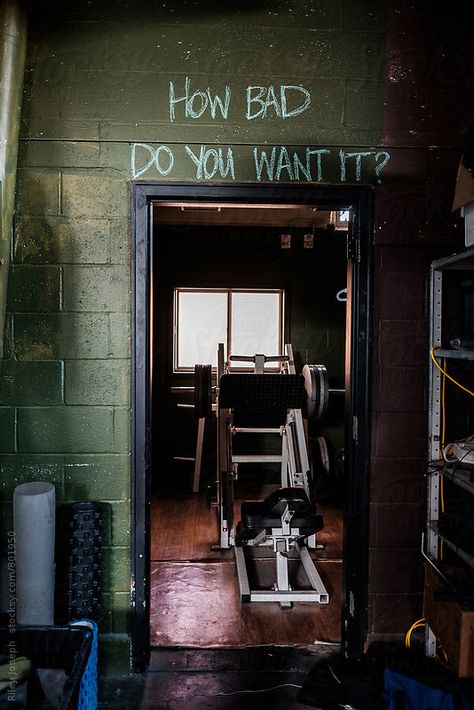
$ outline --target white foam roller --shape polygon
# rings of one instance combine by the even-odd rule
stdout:
[[[17,623],[24,625],[52,625],[54,621],[54,556],[55,534],[55,489],[52,484],[45,482],[32,482],[19,485],[14,489],[13,504],[13,513],[15,540],[16,584],[16,601]]]

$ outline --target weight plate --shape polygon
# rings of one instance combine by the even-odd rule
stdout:
[[[327,371],[325,365],[309,365],[305,364],[302,370],[305,383],[306,396],[306,412],[308,418],[320,419],[326,414],[329,397],[329,387]]]
[[[319,461],[322,471],[324,475],[329,475],[331,472],[331,462],[327,442],[324,436],[319,436],[316,440],[316,444],[319,456]]]
[[[212,365],[206,365],[196,364],[194,372],[194,397],[195,413],[197,418],[206,418],[211,416],[212,412]]]
[[[314,484],[314,488],[315,500],[320,502],[332,499],[337,499],[339,488],[339,480],[335,472],[334,459],[334,453],[330,443],[324,436],[319,436],[311,440],[312,475]]]

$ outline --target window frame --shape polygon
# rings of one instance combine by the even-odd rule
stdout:
[[[185,287],[174,287],[173,292],[173,342],[172,365],[174,374],[188,374],[193,371],[194,366],[179,366],[179,294],[184,292],[189,293],[225,293],[227,298],[226,309],[226,338],[225,347],[226,359],[230,354],[239,355],[255,355],[255,353],[231,353],[232,331],[232,295],[238,293],[249,294],[279,294],[278,315],[278,353],[263,353],[267,355],[284,355],[286,316],[286,296],[284,288],[252,288],[230,287],[215,287],[208,288],[187,286]],[[253,371],[252,366],[232,365],[232,371]],[[276,371],[280,368],[272,366],[264,369],[270,371]],[[213,373],[217,370],[216,366],[212,365]]]

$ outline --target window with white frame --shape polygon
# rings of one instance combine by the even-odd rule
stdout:
[[[264,290],[176,288],[174,294],[174,371],[188,371],[193,369],[196,363],[217,365],[217,343],[224,343],[226,360],[229,355],[253,355],[257,353],[269,355],[283,355],[284,299],[284,290],[272,289]]]

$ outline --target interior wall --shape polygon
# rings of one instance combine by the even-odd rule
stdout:
[[[384,116],[383,145],[391,146],[391,169],[375,192],[374,259],[374,325],[372,419],[371,504],[371,547],[369,577],[369,634],[402,634],[421,615],[423,572],[420,550],[422,529],[425,522],[425,475],[428,452],[427,435],[427,388],[429,355],[428,324],[429,269],[431,260],[463,248],[463,224],[452,210],[455,181],[463,144],[463,132],[472,120],[474,105],[472,82],[473,45],[462,15],[440,2],[419,1],[414,3],[391,2],[389,15],[384,93]]]
[[[14,484],[37,477],[55,482],[59,500],[90,498],[110,502],[111,519],[106,526],[106,577],[108,582],[101,630],[124,642],[113,658],[128,665],[127,633],[130,587],[129,344],[130,182],[151,153],[142,147],[141,164],[133,163],[133,143],[168,147],[175,159],[172,171],[165,175],[168,163],[152,164],[139,179],[204,180],[186,146],[198,157],[201,145],[232,147],[236,169],[209,179],[249,182],[268,180],[267,170],[257,175],[252,149],[284,145],[304,158],[307,146],[322,147],[325,171],[320,174],[314,156],[310,178],[285,166],[285,153],[274,181],[368,182],[374,185],[375,251],[372,499],[371,503],[370,632],[400,632],[419,610],[421,583],[419,543],[425,451],[426,295],[427,266],[434,253],[448,252],[463,242],[458,222],[449,211],[462,144],[461,131],[472,117],[472,40],[468,23],[443,2],[358,0],[243,4],[231,9],[216,9],[215,3],[73,1],[63,8],[30,6],[30,28],[21,133],[13,262],[10,270],[5,357],[0,388],[1,468],[3,529],[11,529],[11,496]],[[270,106],[266,119],[244,118],[247,86],[303,85],[312,95],[311,109],[283,120]],[[187,75],[193,87],[223,91],[229,84],[233,103],[227,120],[186,116],[181,102],[172,121],[169,110],[170,80],[182,96]],[[368,152],[357,175],[355,158],[341,171],[342,149]],[[375,153],[380,150],[391,153],[383,173],[375,173]]]

